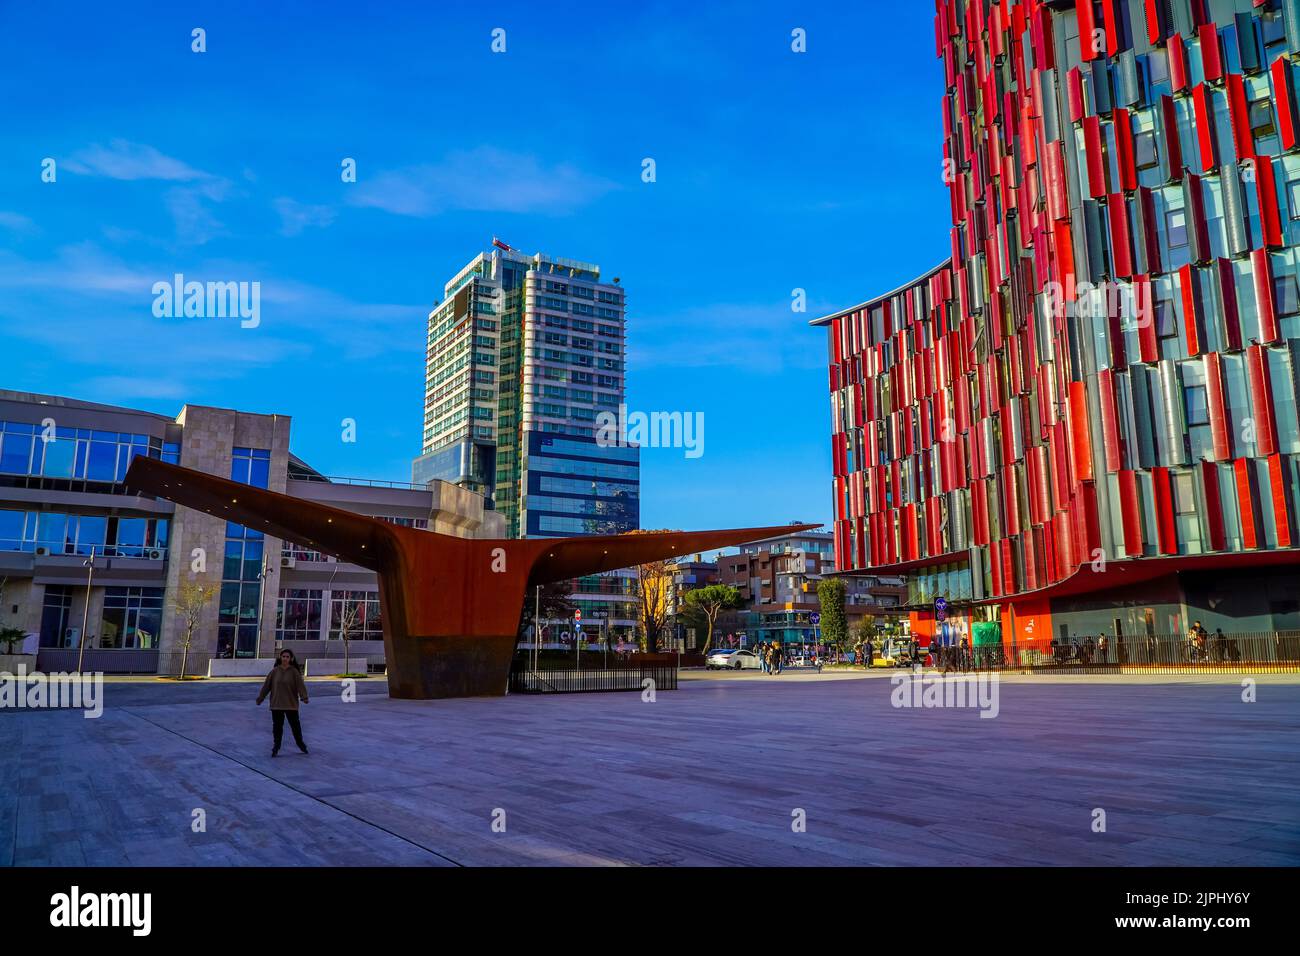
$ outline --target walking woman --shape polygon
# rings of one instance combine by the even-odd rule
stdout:
[[[256,701],[258,706],[269,695],[271,699],[270,704],[273,721],[273,749],[270,756],[275,757],[281,746],[284,721],[287,716],[295,742],[302,753],[307,754],[308,750],[303,740],[298,712],[298,701],[309,702],[306,686],[294,654],[287,648],[279,653],[279,662],[268,674]]]

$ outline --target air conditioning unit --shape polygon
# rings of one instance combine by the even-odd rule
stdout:
[[[49,548],[44,546],[38,546],[35,551],[36,556],[48,556],[50,552]]]
[[[281,561],[281,568],[294,569],[296,566],[296,557],[292,556],[282,556]]]
[[[147,553],[148,560],[158,561],[163,560],[164,554],[161,549],[149,549]]]

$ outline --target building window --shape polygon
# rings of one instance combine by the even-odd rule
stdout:
[[[1166,230],[1170,248],[1175,249],[1186,247],[1188,243],[1185,212],[1183,209],[1174,209],[1166,211]]]
[[[1294,179],[1287,182],[1286,187],[1288,204],[1289,218],[1292,220],[1300,219],[1300,179]]]
[[[1252,132],[1255,137],[1264,137],[1273,135],[1275,132],[1272,103],[1266,96],[1249,102],[1248,113]]]
[[[143,587],[109,587],[105,589],[99,646],[103,648],[146,649],[157,648],[163,607],[164,589]]]
[[[72,599],[71,587],[62,585],[46,585],[44,592],[43,608],[40,635],[40,647],[64,647],[73,645],[73,635],[69,628]]]
[[[278,601],[277,611],[276,640],[319,640],[323,602],[322,598],[323,592],[318,589],[281,589]]]
[[[1146,131],[1138,133],[1134,138],[1136,168],[1145,169],[1158,165],[1158,156],[1154,131]]]
[[[349,640],[382,640],[383,636],[379,597],[376,591],[332,591],[329,639],[341,639],[342,628],[346,623]]]
[[[258,488],[268,488],[270,459],[270,450],[235,447],[232,451],[231,479]]]
[[[1205,386],[1187,386],[1184,391],[1186,422],[1189,427],[1209,425],[1208,406]]]
[[[1175,473],[1173,477],[1174,503],[1175,513],[1179,515],[1195,514],[1197,510],[1193,477],[1191,473]]]
[[[1300,311],[1300,289],[1297,285],[1297,276],[1293,274],[1277,275],[1274,279],[1275,312],[1282,317],[1296,314]]]
[[[1158,338],[1176,338],[1178,334],[1176,311],[1172,299],[1160,298],[1154,304],[1156,329]]]

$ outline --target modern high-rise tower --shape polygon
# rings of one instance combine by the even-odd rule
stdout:
[[[423,447],[411,470],[414,483],[443,479],[488,495],[505,518],[511,537],[549,537],[617,533],[639,528],[639,450],[597,443],[597,416],[604,410],[616,415],[625,397],[625,292],[617,280],[602,282],[599,265],[539,254],[528,256],[495,239],[491,250],[477,255],[446,284],[443,297],[428,315]],[[630,622],[635,617],[611,583],[588,582],[602,597],[587,601],[587,586],[574,587],[585,616]]]

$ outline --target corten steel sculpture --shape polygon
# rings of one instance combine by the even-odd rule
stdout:
[[[533,586],[810,529],[816,524],[689,532],[671,532],[547,539],[465,539],[401,526],[140,456],[135,458],[126,477],[127,488],[166,499],[332,555],[378,573],[390,697],[421,699],[505,694],[524,598]]]

